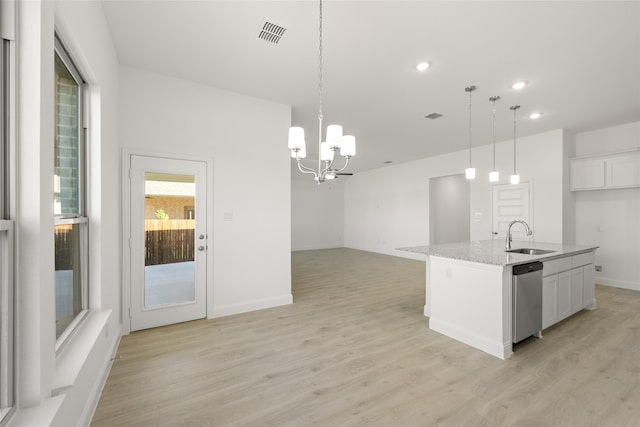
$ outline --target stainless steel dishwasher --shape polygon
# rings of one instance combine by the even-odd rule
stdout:
[[[540,262],[533,262],[514,266],[512,271],[513,275],[513,308],[512,339],[513,343],[517,343],[541,331],[542,327],[542,272],[543,264]]]

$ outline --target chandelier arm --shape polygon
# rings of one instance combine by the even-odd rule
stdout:
[[[324,161],[325,165],[325,167],[321,169],[320,174],[321,176],[325,176],[325,175],[331,168],[334,162],[333,160],[329,161]]]
[[[298,169],[303,173],[313,174],[317,176],[317,171],[302,164],[302,163],[301,159],[297,159],[296,157]]]
[[[343,157],[345,158],[345,162],[344,166],[338,169],[334,169],[334,172],[340,172],[347,168],[347,165],[348,167],[350,157]]]

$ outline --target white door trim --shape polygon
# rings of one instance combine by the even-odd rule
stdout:
[[[130,215],[131,211],[130,196],[130,162],[131,156],[146,156],[182,160],[206,162],[207,166],[207,220],[210,225],[208,232],[209,240],[209,249],[206,253],[207,272],[206,277],[206,295],[207,317],[211,316],[213,304],[213,240],[214,236],[213,223],[213,160],[200,157],[181,154],[163,152],[141,149],[133,149],[124,147],[122,151],[121,172],[121,179],[122,207],[121,211],[122,231],[122,319],[122,335],[128,335],[131,331],[131,321],[130,316],[131,300],[130,296],[131,288],[131,249],[130,242],[131,230]]]

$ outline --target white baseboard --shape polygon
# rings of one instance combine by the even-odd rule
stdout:
[[[501,359],[506,359],[510,357],[512,353],[512,347],[511,343],[506,344],[501,342],[491,340],[485,337],[481,336],[460,328],[448,322],[437,319],[430,316],[429,323],[429,328],[444,335],[488,353]]]
[[[619,280],[608,278],[598,274],[595,274],[595,280],[596,284],[620,288],[640,291],[640,283],[636,282],[629,281]]]
[[[122,334],[120,329],[117,331],[117,338],[113,341],[112,348],[106,353],[106,357],[101,368],[97,379],[91,391],[84,408],[81,417],[82,422],[78,424],[84,426],[89,426],[97,408],[101,395],[107,380],[116,354],[118,349]]]
[[[264,309],[276,307],[285,305],[289,305],[293,303],[293,299],[292,294],[286,294],[280,296],[256,300],[233,304],[214,306],[211,315],[207,318],[216,318],[221,317]]]

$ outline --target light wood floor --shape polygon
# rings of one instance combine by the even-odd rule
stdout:
[[[512,358],[503,361],[429,330],[428,319],[423,316],[425,263],[347,249],[296,252],[292,256],[294,305],[212,320],[197,321],[139,332],[124,337],[93,420],[92,426],[569,426],[640,426],[640,292],[597,286],[598,310],[582,312],[545,331],[543,340],[530,339],[518,346]]]

